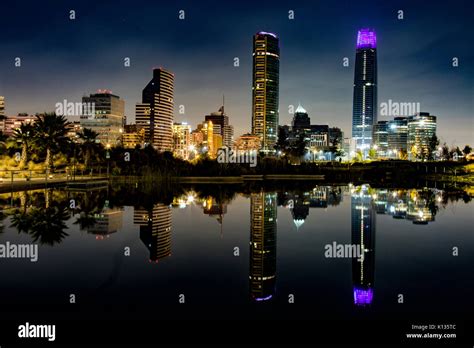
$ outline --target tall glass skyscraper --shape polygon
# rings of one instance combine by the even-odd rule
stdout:
[[[356,54],[354,80],[353,103],[352,132],[352,136],[355,141],[356,146],[356,150],[361,150],[365,157],[372,144],[372,134],[373,126],[377,121],[377,66],[376,43],[376,32],[372,29],[362,29],[358,31]]]
[[[161,68],[153,69],[153,78],[143,90],[142,97],[142,110],[146,110],[146,106],[150,106],[148,111],[150,119],[148,132],[149,136],[148,140],[159,152],[168,151],[172,151],[173,139],[173,133],[172,129],[173,123],[174,95],[174,74]]]
[[[274,147],[277,141],[278,131],[279,112],[278,108],[279,102],[279,39],[274,33],[259,32],[254,35],[253,46],[253,71],[252,94],[252,133],[261,139],[261,150],[267,153],[271,153],[275,152]]]

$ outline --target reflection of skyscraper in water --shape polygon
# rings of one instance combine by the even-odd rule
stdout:
[[[277,204],[277,197],[276,193],[267,193],[262,192],[251,194],[250,211],[251,218],[250,249],[250,273],[249,278],[251,299],[257,301],[264,301],[272,298],[275,291],[276,263]]]
[[[303,225],[306,219],[309,214],[309,201],[305,200],[305,197],[300,197],[299,195],[295,195],[290,209],[292,214],[294,224],[295,224],[297,231]]]
[[[150,261],[157,262],[166,257],[171,255],[171,237],[172,215],[170,206],[159,203],[154,205],[152,209],[135,209],[134,214],[134,223],[140,225],[140,238],[150,252]]]
[[[105,208],[99,213],[93,215],[95,221],[92,226],[88,227],[88,233],[96,234],[96,239],[99,240],[104,239],[109,237],[109,235],[116,232],[122,228],[123,214],[123,208]]]
[[[224,216],[227,212],[227,204],[220,202],[218,202],[215,198],[209,197],[208,199],[204,200],[203,205],[203,213],[210,216],[210,217],[214,217],[219,223],[221,227],[221,237],[223,233],[223,220]]]
[[[370,305],[373,299],[373,293],[375,266],[375,234],[376,230],[375,211],[368,186],[363,185],[352,194],[351,203],[351,223],[352,245],[360,245],[363,252],[363,258],[354,258],[352,262],[353,290],[354,304],[359,306]]]

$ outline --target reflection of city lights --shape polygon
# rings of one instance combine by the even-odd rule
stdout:
[[[438,196],[437,201],[440,202],[442,201],[442,197],[440,196]]]
[[[377,194],[372,194],[372,199],[375,199],[373,200],[377,199]]]
[[[256,301],[264,301],[268,300],[272,298],[272,295],[269,295],[269,296],[261,298],[255,298]]]
[[[418,211],[418,216],[421,218],[423,218],[423,211],[421,210]]]
[[[354,288],[354,304],[359,305],[364,305],[371,304],[373,299],[373,290],[369,288],[368,290],[362,289]]]
[[[395,211],[395,207],[394,206],[390,206],[390,208],[389,209],[391,213],[394,213]]]
[[[194,202],[194,196],[190,195],[188,195],[187,200],[188,203],[190,203]]]
[[[393,192],[392,193],[392,197],[395,197],[393,198],[397,197],[397,192],[395,191]]]

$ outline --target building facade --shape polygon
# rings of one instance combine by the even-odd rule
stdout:
[[[20,113],[16,116],[6,116],[4,122],[5,123],[4,128],[4,134],[8,136],[12,136],[15,129],[19,128],[23,123],[34,123],[36,120],[36,116],[27,114],[28,113]]]
[[[219,134],[222,138],[222,146],[232,147],[234,131],[232,126],[229,123],[229,117],[225,113],[223,105],[217,112],[213,112],[209,115],[205,115],[205,121],[212,121],[214,128],[214,133]]]
[[[187,160],[189,159],[189,153],[191,149],[191,126],[185,122],[180,123],[173,123],[173,154],[177,157]]]
[[[373,126],[377,121],[377,63],[376,34],[374,30],[370,29],[360,29],[358,33],[356,51],[354,79],[353,102],[352,129],[352,136],[356,142],[356,150],[360,150],[366,158],[369,150],[372,145],[372,140]]]
[[[275,153],[274,147],[277,141],[278,134],[279,112],[279,62],[280,58],[279,39],[274,33],[259,32],[254,35],[253,42],[253,70],[252,93],[252,134],[261,138],[261,151],[268,153]]]
[[[135,107],[135,119],[136,125],[144,130],[144,145],[151,145],[150,128],[151,112],[151,108],[150,104],[146,103],[137,103]]]
[[[158,152],[172,151],[173,145],[173,133],[172,128],[173,124],[174,100],[174,74],[162,68],[153,69],[153,78],[143,90],[142,97],[142,103],[140,104],[140,113],[141,122],[145,122],[145,116],[148,111],[147,106],[149,107],[149,123],[148,140]]]
[[[92,130],[98,134],[97,140],[105,146],[115,146],[119,145],[121,141],[121,137],[124,125],[124,120],[125,102],[118,96],[113,94],[107,90],[98,90],[96,94],[91,94],[82,98],[82,103],[88,105],[94,105],[95,111],[94,115],[86,114],[80,115],[80,124],[82,129],[87,128]]]
[[[373,127],[373,149],[376,151],[377,157],[386,157],[388,152],[388,121],[378,121]]]
[[[407,123],[408,133],[407,139],[408,157],[411,160],[424,160],[428,159],[432,156],[431,152],[432,150],[430,145],[432,138],[436,135],[437,121],[437,117],[425,112],[421,112],[416,115],[408,117]]]
[[[259,136],[250,134],[243,134],[235,141],[234,148],[237,152],[259,151],[261,147],[261,140]]]
[[[388,143],[387,156],[391,158],[402,159],[406,159],[407,153],[407,138],[408,134],[407,117],[396,117],[392,120],[388,120],[387,131],[387,139]]]

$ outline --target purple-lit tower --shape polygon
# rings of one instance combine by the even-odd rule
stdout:
[[[373,125],[377,123],[377,63],[376,40],[376,34],[374,30],[365,28],[358,31],[355,65],[353,100],[352,135],[356,145],[356,150],[361,150],[362,154],[366,157],[372,144],[372,133]]]

